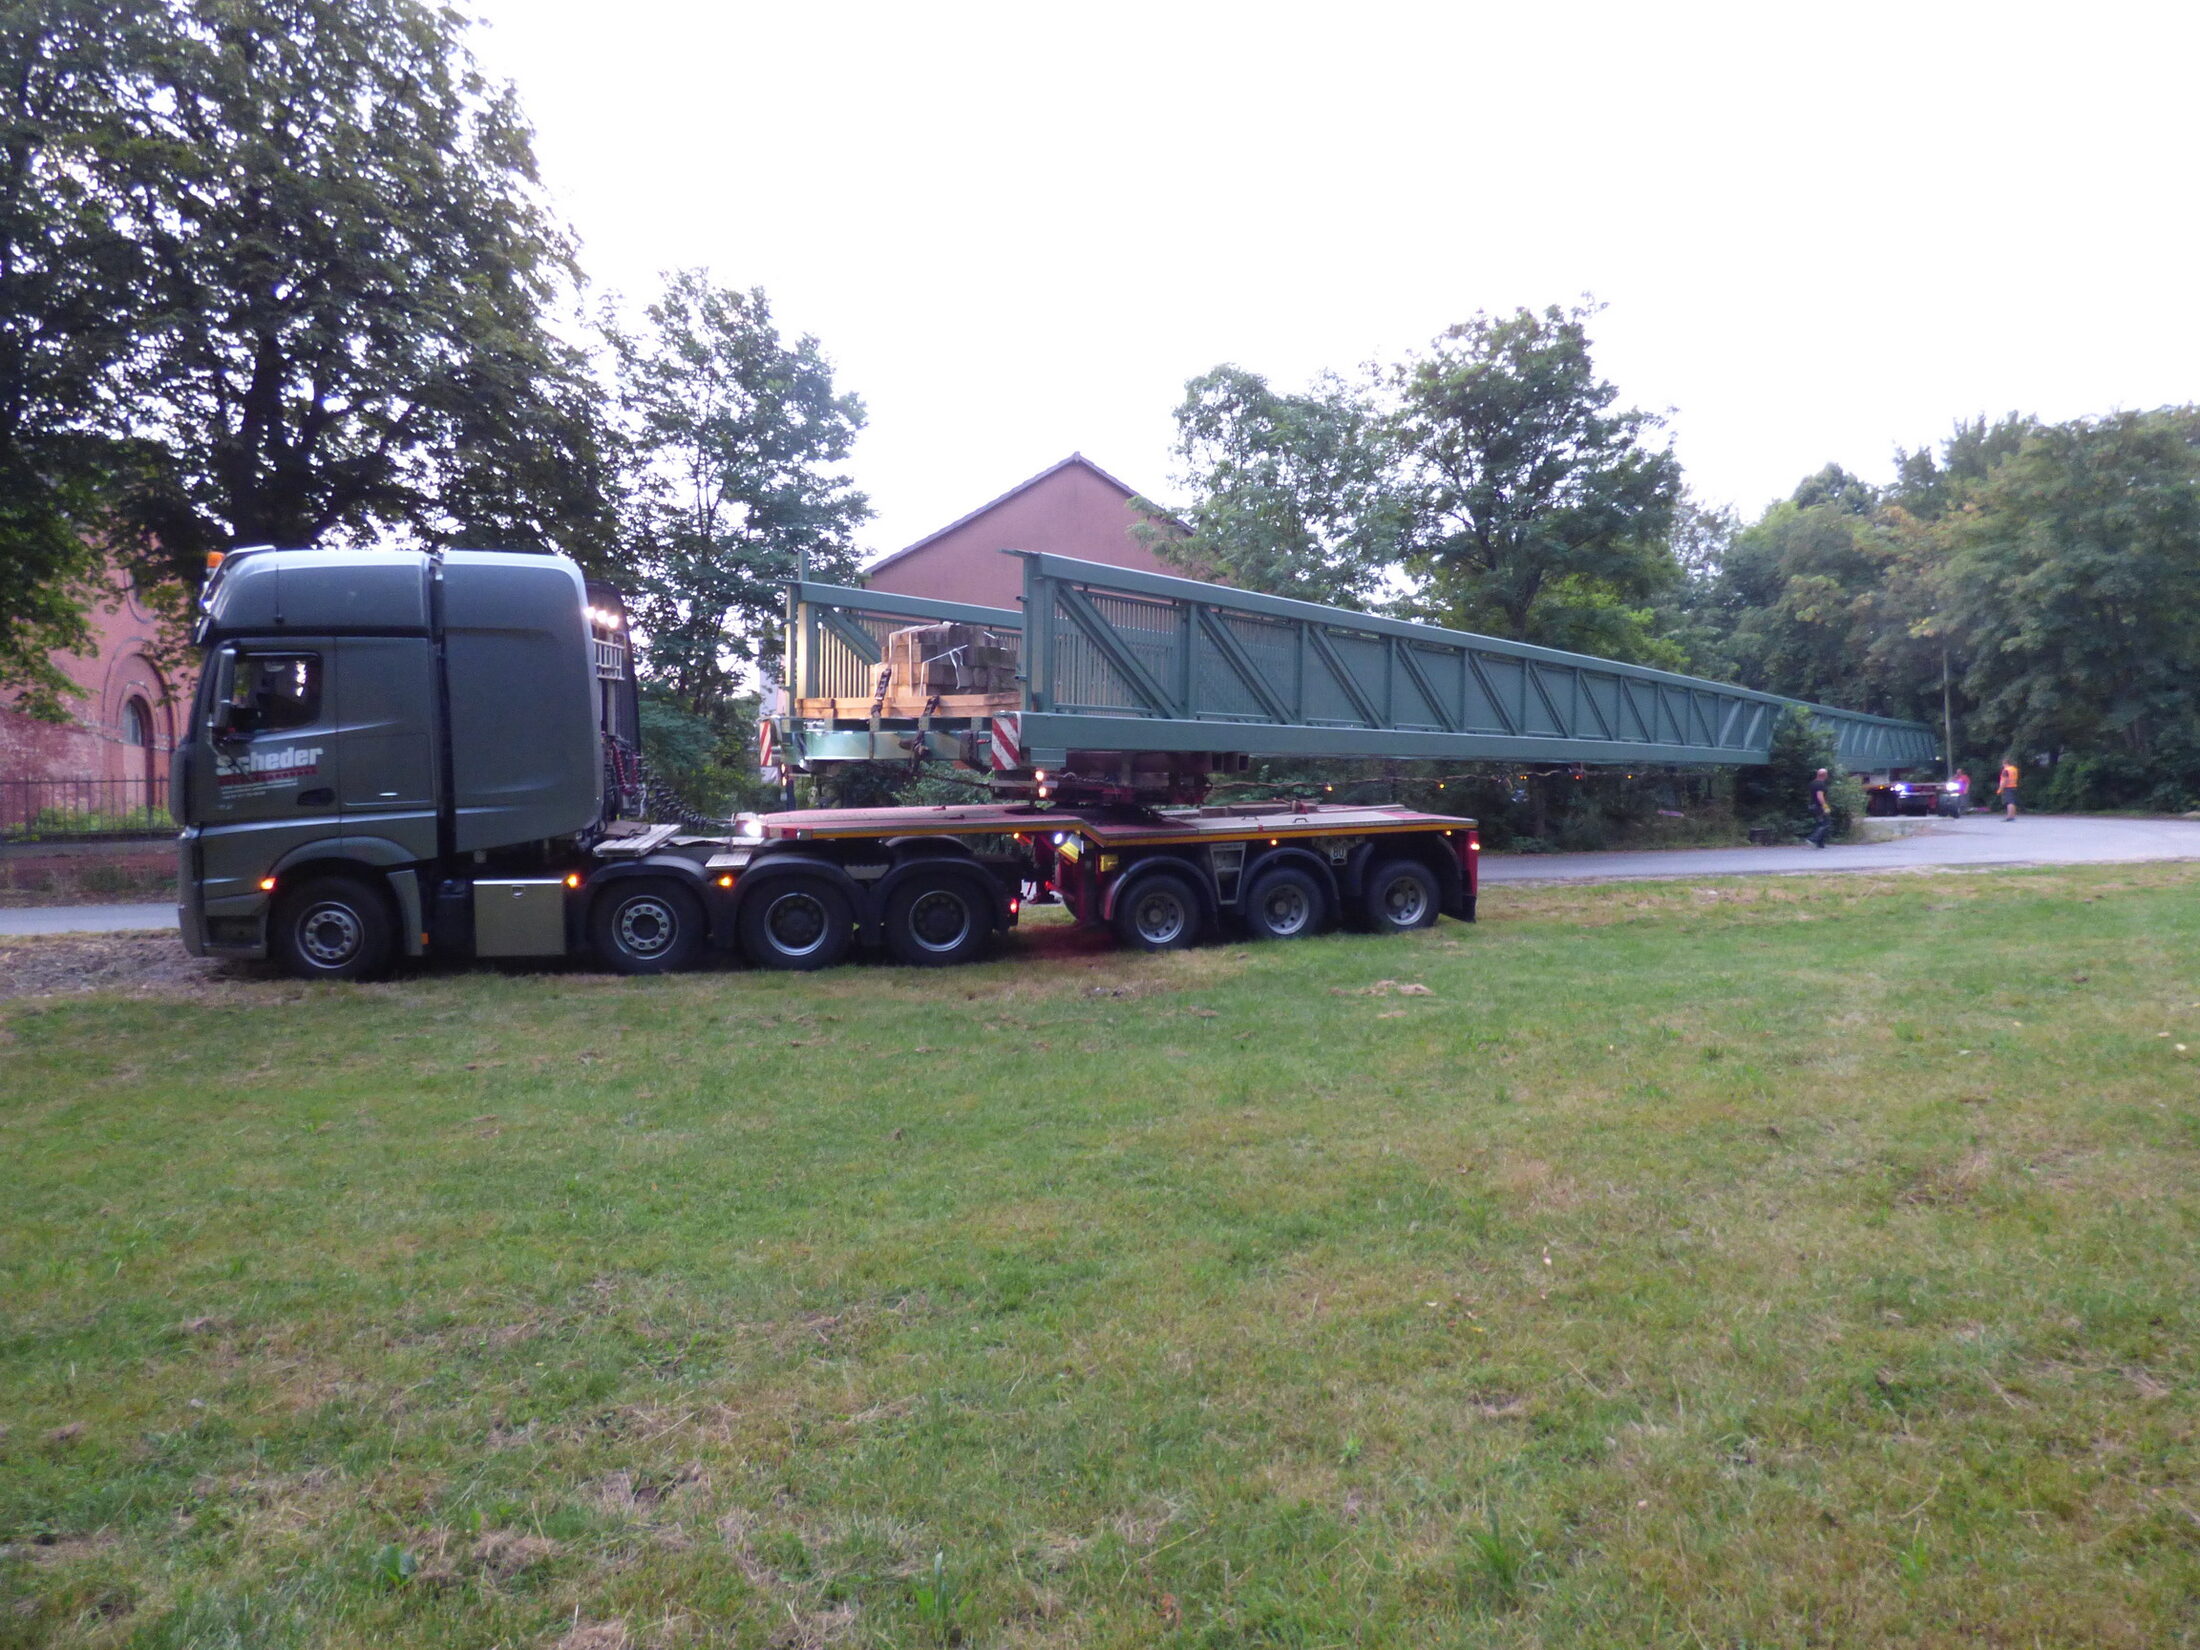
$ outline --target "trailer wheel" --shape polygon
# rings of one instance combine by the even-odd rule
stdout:
[[[1328,922],[1327,899],[1319,882],[1303,869],[1281,865],[1258,877],[1239,906],[1248,933],[1252,938],[1287,939],[1303,937],[1320,932]]]
[[[1160,952],[1188,947],[1197,939],[1200,926],[1200,906],[1196,892],[1186,879],[1170,872],[1156,872],[1140,879],[1118,903],[1112,920],[1117,936],[1125,946],[1148,952]]]
[[[679,971],[691,965],[702,947],[705,923],[700,905],[687,891],[670,882],[636,879],[613,882],[594,900],[590,913],[590,939],[597,955],[612,971],[626,975],[655,975]]]
[[[991,915],[977,885],[968,876],[917,875],[899,884],[887,901],[884,923],[884,944],[895,960],[908,966],[931,967],[946,966],[975,960],[986,948],[991,932]]]
[[[1396,860],[1379,865],[1365,881],[1364,910],[1368,926],[1377,933],[1400,933],[1432,925],[1439,911],[1440,893],[1435,877],[1425,866],[1413,860]]]
[[[334,876],[314,879],[283,897],[275,911],[270,935],[273,954],[287,972],[301,979],[354,980],[376,977],[387,968],[396,949],[396,925],[389,901],[381,891],[357,878]]]
[[[854,921],[851,907],[841,891],[819,876],[790,875],[772,880],[751,893],[742,905],[738,926],[741,951],[754,966],[793,971],[812,971],[831,966],[843,958],[853,938]]]

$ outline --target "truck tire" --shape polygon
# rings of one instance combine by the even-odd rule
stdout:
[[[1197,893],[1188,879],[1172,872],[1154,872],[1137,880],[1117,902],[1112,924],[1119,939],[1126,947],[1151,953],[1187,948],[1197,940],[1201,925],[1201,909]]]
[[[1376,933],[1399,933],[1430,926],[1439,914],[1440,890],[1434,874],[1417,861],[1400,859],[1378,865],[1367,877],[1364,885],[1363,910],[1368,927]]]
[[[594,898],[589,915],[590,945],[604,965],[622,975],[645,976],[677,972],[692,965],[702,949],[706,924],[700,904],[692,895],[673,882],[638,878],[612,882]]]
[[[834,965],[844,957],[854,934],[854,915],[844,893],[820,876],[797,874],[774,878],[751,892],[743,903],[737,925],[742,954],[753,966],[792,971],[813,971]]]
[[[897,886],[887,901],[884,919],[884,944],[896,961],[909,966],[938,967],[973,961],[985,951],[992,932],[992,917],[984,894],[973,877],[948,873],[924,873],[912,876]]]
[[[300,979],[358,980],[376,977],[387,969],[396,950],[396,921],[387,893],[362,879],[329,875],[311,880],[280,897],[271,921],[270,952],[287,972]]]
[[[1260,939],[1293,939],[1317,934],[1328,925],[1328,899],[1319,881],[1305,870],[1292,866],[1278,866],[1257,877],[1239,907],[1249,937]]]

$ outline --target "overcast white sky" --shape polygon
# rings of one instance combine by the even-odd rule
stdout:
[[[787,329],[814,332],[871,414],[852,466],[878,511],[867,540],[880,553],[920,537],[1075,449],[1135,486],[1169,498],[1171,413],[1186,377],[1230,360],[1292,387],[1320,369],[1395,358],[1477,310],[1599,298],[1598,363],[1631,403],[1670,412],[1676,448],[1698,493],[1752,512],[1829,459],[1884,479],[1895,447],[1935,442],[1957,417],[2016,409],[2055,418],[2200,399],[2194,122],[2200,7],[2182,5],[1688,5],[1118,4],[1102,7],[639,0],[478,0],[484,66],[519,83],[548,180],[598,285],[647,298],[660,270],[702,264],[728,284],[764,286]]]

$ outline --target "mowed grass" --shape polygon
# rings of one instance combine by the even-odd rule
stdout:
[[[1480,927],[1133,959],[1039,921],[997,963],[936,975],[865,965],[810,979],[730,972],[651,982],[480,971],[350,989],[235,983],[187,998],[54,998],[1,1011],[0,1644],[92,1646],[1285,1645],[2156,1645],[2199,1642],[2200,866],[1492,892]]]

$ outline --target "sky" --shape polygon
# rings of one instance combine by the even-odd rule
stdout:
[[[1397,360],[1471,314],[1596,299],[1595,359],[1628,404],[1660,412],[1697,496],[1751,515],[1829,461],[1883,481],[1898,449],[1937,443],[1958,419],[2020,410],[2054,420],[2200,399],[2191,70],[2200,53],[2200,6],[1869,5],[1136,3],[1095,6],[685,0],[476,0],[482,66],[518,85],[553,202],[575,228],[594,285],[645,302],[665,270],[704,265],[724,284],[764,288],[784,329],[814,334],[870,415],[849,467],[877,511],[862,540],[882,554],[929,533],[1073,451],[1172,502],[1171,414],[1187,378],[1230,361],[1293,389],[1320,371]]]

